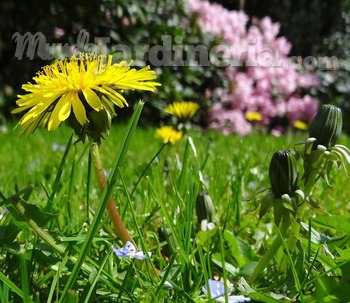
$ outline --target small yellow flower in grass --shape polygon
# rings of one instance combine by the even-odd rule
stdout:
[[[302,130],[306,130],[308,129],[308,125],[304,122],[300,120],[296,120],[293,124],[293,126],[297,129]]]
[[[172,144],[174,144],[182,138],[183,134],[181,131],[178,131],[173,128],[174,127],[168,126],[164,126],[156,130],[156,137],[162,139],[164,144],[169,142]]]
[[[175,102],[169,105],[164,108],[164,111],[169,114],[177,117],[182,120],[186,120],[185,121],[190,119],[196,114],[200,107],[197,103],[188,101],[178,101],[180,102]]]
[[[263,120],[262,119],[262,115],[258,112],[253,112],[247,111],[249,112],[246,112],[245,116],[246,120],[250,121],[248,122],[254,122]]]
[[[23,127],[22,133],[30,134],[40,125],[51,131],[59,127],[61,123],[69,118],[71,127],[76,131],[78,127],[84,126],[95,119],[99,123],[107,117],[115,116],[113,104],[121,108],[128,104],[122,94],[123,90],[129,90],[136,89],[150,91],[154,91],[156,86],[161,84],[151,81],[156,78],[156,74],[147,66],[137,71],[124,61],[112,65],[112,56],[105,57],[104,55],[88,54],[81,53],[78,57],[74,56],[67,60],[57,60],[51,65],[45,66],[33,79],[35,83],[28,83],[21,86],[28,94],[18,96],[17,104],[19,107],[11,112],[16,113],[27,111],[18,123]],[[104,112],[97,120],[96,114],[88,115],[94,113]]]

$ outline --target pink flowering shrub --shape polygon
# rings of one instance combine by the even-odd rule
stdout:
[[[215,101],[212,106],[209,121],[211,127],[227,134],[234,132],[243,135],[248,133],[253,129],[253,124],[246,119],[246,113],[251,112],[259,113],[261,117],[260,121],[255,121],[254,125],[262,125],[271,127],[272,133],[277,133],[285,126],[286,122],[292,125],[299,120],[307,123],[313,119],[318,107],[318,100],[307,94],[307,90],[318,85],[318,81],[315,75],[303,73],[288,56],[291,46],[285,37],[277,37],[281,26],[277,23],[273,23],[268,16],[260,20],[252,19],[252,25],[248,26],[249,17],[243,12],[230,11],[217,4],[212,4],[207,1],[195,0],[190,0],[188,4],[189,11],[198,16],[197,22],[203,33],[216,37],[220,37],[223,55],[230,60],[222,68],[221,76],[223,81],[223,87],[216,88],[210,94]]]

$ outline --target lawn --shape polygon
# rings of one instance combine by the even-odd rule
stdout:
[[[292,248],[288,237],[283,239],[281,227],[275,226],[273,210],[259,220],[259,204],[269,188],[269,166],[272,155],[280,149],[295,149],[295,144],[307,140],[308,132],[292,133],[279,137],[266,134],[261,130],[244,137],[233,135],[225,136],[209,130],[192,129],[185,138],[173,145],[164,145],[155,136],[155,127],[138,125],[128,148],[123,141],[129,125],[115,122],[109,136],[100,148],[105,173],[110,179],[104,193],[100,193],[91,166],[88,143],[76,142],[70,128],[62,127],[52,133],[42,129],[27,137],[19,137],[19,132],[10,123],[8,133],[0,135],[2,166],[0,173],[2,201],[0,205],[2,213],[0,223],[0,302],[207,302],[208,296],[201,291],[203,286],[208,286],[208,279],[220,279],[228,285],[221,299],[230,303],[229,291],[249,297],[252,302],[278,302],[291,300],[301,302],[345,302],[350,295],[346,286],[349,281],[349,238],[350,226],[347,185],[348,179],[342,170],[333,167],[330,177],[331,188],[323,179],[318,180],[312,191],[312,199],[319,204],[317,209],[304,202],[304,214],[298,228],[298,236],[293,238]],[[117,236],[103,205],[108,197],[108,193],[112,194],[124,222],[138,249],[151,253],[143,261],[115,256],[111,248],[120,249],[124,245]],[[251,277],[257,264],[275,243],[276,238],[283,240],[273,256],[255,279]],[[214,222],[210,225],[198,222],[198,217],[203,213]],[[123,164],[118,166],[118,156],[120,149],[126,152]],[[343,135],[339,142],[350,147],[350,141]],[[204,207],[209,199],[214,203],[215,216],[211,207]],[[303,171],[302,162],[298,159],[299,170]]]

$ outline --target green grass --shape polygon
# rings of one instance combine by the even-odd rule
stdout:
[[[154,137],[155,128],[138,126],[128,149],[122,144],[128,126],[115,124],[110,135],[103,144],[101,156],[106,172],[111,174],[115,171],[115,180],[107,187],[115,199],[124,222],[140,249],[152,252],[152,256],[141,262],[119,258],[112,253],[111,246],[121,247],[106,212],[102,212],[101,220],[96,216],[103,211],[104,195],[100,193],[90,168],[88,144],[72,143],[66,151],[53,149],[53,144],[66,147],[72,132],[63,126],[54,133],[39,129],[29,137],[19,138],[18,131],[13,132],[10,124],[8,134],[0,135],[1,154],[0,191],[2,195],[1,210],[8,208],[10,212],[0,220],[0,302],[208,302],[201,289],[208,279],[217,276],[235,283],[235,292],[248,296],[257,302],[279,302],[287,297],[300,302],[345,302],[350,295],[344,286],[349,283],[350,269],[348,261],[350,256],[348,229],[349,196],[346,188],[349,180],[337,169],[332,170],[332,188],[319,179],[312,196],[322,206],[318,209],[308,209],[303,220],[307,229],[301,228],[295,249],[289,251],[287,242],[283,240],[282,245],[267,268],[253,284],[248,281],[254,267],[279,233],[273,222],[272,212],[259,221],[258,202],[261,194],[250,200],[257,192],[269,187],[268,168],[272,154],[279,149],[293,148],[294,144],[306,139],[307,133],[276,138],[259,132],[245,137],[220,135],[214,132],[190,131],[191,140],[184,140],[173,146],[162,147],[162,143]],[[196,215],[196,198],[206,188],[215,206],[215,229],[208,231],[200,231]],[[118,154],[122,148],[126,153],[124,163],[118,168]],[[170,291],[163,285],[167,280],[174,286]],[[342,144],[350,146],[348,139],[342,136]],[[336,215],[335,220],[317,219]],[[315,231],[310,233],[310,222]]]

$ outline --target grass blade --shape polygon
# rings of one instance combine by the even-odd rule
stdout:
[[[88,293],[87,293],[85,298],[84,303],[88,303],[90,302],[90,298],[93,291],[100,276],[107,261],[109,256],[110,256],[110,253],[107,253],[105,257],[101,264],[99,269],[94,278],[91,284],[89,284],[89,289]]]
[[[48,207],[49,211],[51,211],[52,203],[53,199],[56,194],[59,187],[61,178],[63,173],[63,171],[67,158],[68,154],[72,144],[73,136],[71,136],[68,142],[63,156],[60,164],[58,168],[57,174],[52,187],[52,191],[50,195],[47,207]]]
[[[0,280],[5,284],[3,285],[7,285],[11,291],[12,290],[15,293],[21,298],[24,299],[25,295],[23,294],[22,290],[21,290],[6,276],[0,271]]]

